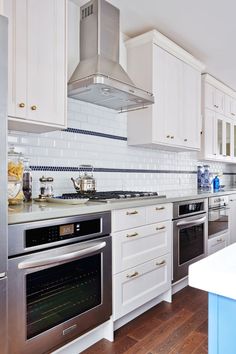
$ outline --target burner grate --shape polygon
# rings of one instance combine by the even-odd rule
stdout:
[[[61,198],[64,199],[88,198],[89,198],[90,201],[105,201],[103,202],[122,200],[126,200],[134,198],[135,199],[155,198],[166,197],[163,195],[164,196],[159,196],[157,192],[150,192],[130,191],[106,191],[102,192],[97,192],[90,194],[72,193],[62,194]]]

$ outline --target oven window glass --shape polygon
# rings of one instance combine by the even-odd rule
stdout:
[[[203,254],[204,252],[204,224],[200,224],[202,225],[198,225],[182,229],[179,230],[179,265],[180,265],[193,259]]]
[[[26,276],[27,306],[27,340],[57,325],[101,304],[101,254],[97,254],[86,258],[33,273]]]
[[[208,217],[208,235],[209,237],[213,235],[227,231],[228,227],[228,210],[226,209],[223,209],[219,210],[209,210]]]

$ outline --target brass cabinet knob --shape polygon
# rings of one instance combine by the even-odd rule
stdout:
[[[31,105],[31,110],[35,111],[37,108],[37,106],[33,105],[32,107]]]
[[[188,139],[186,138],[185,137],[184,142],[187,142]]]
[[[19,107],[22,108],[26,107],[25,106],[25,103],[21,102],[23,103],[19,103]]]

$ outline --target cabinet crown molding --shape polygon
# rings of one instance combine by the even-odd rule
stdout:
[[[202,78],[203,82],[210,84],[216,88],[220,90],[226,94],[232,96],[230,97],[236,98],[236,91],[235,91],[231,88],[220,81],[209,74],[207,72],[206,74],[202,74]]]
[[[125,43],[127,48],[135,47],[136,46],[141,44],[150,43],[154,44],[160,47],[176,57],[181,60],[190,65],[197,70],[201,72],[203,72],[205,68],[205,64],[202,63],[202,62],[195,58],[189,53],[174,42],[156,30],[152,30],[150,31],[140,35],[133,38],[128,39]]]

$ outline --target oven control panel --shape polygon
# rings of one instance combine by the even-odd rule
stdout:
[[[100,234],[101,230],[101,219],[97,217],[97,219],[81,221],[79,222],[67,224],[44,227],[35,229],[30,229],[25,231],[25,247],[28,248],[50,243],[63,241],[67,239],[71,239],[88,235]]]

